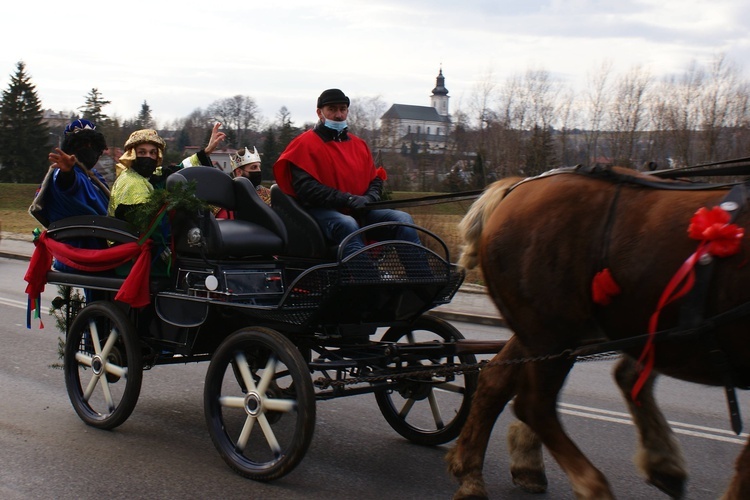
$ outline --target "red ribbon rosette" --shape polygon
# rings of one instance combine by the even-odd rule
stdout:
[[[744,235],[744,229],[734,224],[728,224],[732,217],[718,205],[709,210],[704,207],[698,209],[691,220],[688,230],[689,237],[707,243],[706,252],[717,257],[728,257],[739,252],[741,240]]]
[[[379,178],[384,181],[387,180],[387,174],[384,168],[382,167],[378,167],[375,172],[375,176]]]
[[[656,309],[650,318],[648,330],[649,337],[638,361],[641,366],[641,372],[631,392],[631,398],[635,401],[654,365],[655,357],[654,336],[657,329],[660,312],[667,305],[684,296],[692,289],[695,279],[694,267],[700,261],[701,257],[707,254],[717,257],[727,257],[740,252],[741,240],[744,236],[744,229],[734,224],[730,224],[731,217],[729,213],[718,205],[710,209],[702,207],[696,211],[691,220],[688,229],[688,237],[700,241],[698,248],[681,266],[667,285],[660,298]]]

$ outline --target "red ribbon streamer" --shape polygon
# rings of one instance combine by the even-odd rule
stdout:
[[[688,236],[693,239],[700,240],[698,248],[680,267],[665,288],[658,302],[656,309],[650,318],[648,326],[648,332],[649,336],[638,361],[641,368],[639,376],[631,391],[631,399],[637,403],[637,397],[653,369],[655,358],[654,336],[658,326],[659,316],[664,307],[684,296],[692,289],[695,281],[695,266],[705,254],[717,257],[728,257],[739,252],[744,233],[744,229],[734,224],[729,224],[731,217],[726,211],[716,205],[710,210],[704,207],[699,208],[692,218],[688,230]]]

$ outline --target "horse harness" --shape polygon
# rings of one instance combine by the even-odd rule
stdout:
[[[741,380],[735,372],[725,351],[712,333],[720,326],[750,314],[750,301],[710,318],[705,318],[705,309],[711,280],[715,266],[716,258],[700,259],[694,270],[695,274],[695,284],[682,300],[679,325],[675,328],[654,332],[653,341],[671,339],[688,336],[700,336],[707,346],[711,362],[721,376],[727,400],[732,428],[738,435],[742,431],[742,425],[735,388],[749,389],[748,380]],[[732,186],[728,193],[720,203],[720,207],[730,214],[730,222],[734,222],[739,214],[748,207],[749,187],[750,179],[742,183],[720,184],[698,183],[668,183],[620,174],[607,167],[584,167],[579,166],[568,169],[559,169],[550,173],[574,173],[614,182],[617,187],[606,215],[601,263],[606,267],[608,245],[622,186],[628,184],[635,184],[660,189],[683,190],[711,189]],[[624,339],[590,344],[581,347],[572,352],[578,356],[642,346],[647,342],[649,335],[645,334]]]

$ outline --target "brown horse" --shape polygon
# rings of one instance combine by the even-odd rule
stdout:
[[[698,209],[718,206],[726,197],[727,189],[671,190],[675,182],[664,181],[656,188],[659,179],[615,168],[606,175],[590,176],[570,171],[526,180],[503,180],[489,187],[460,224],[467,244],[460,262],[467,267],[481,265],[489,293],[516,336],[495,358],[499,360],[556,354],[601,339],[624,339],[655,330],[651,322],[658,313],[658,330],[681,327],[681,303],[688,299],[664,300],[667,286],[674,283],[675,274],[704,243],[688,237],[688,229]],[[613,496],[604,475],[591,464],[563,430],[556,412],[556,398],[574,361],[564,356],[548,361],[490,367],[482,372],[468,421],[454,449],[448,455],[449,470],[462,482],[456,498],[486,497],[481,476],[482,464],[490,429],[501,410],[513,396],[516,415],[536,433],[570,479],[574,493],[581,498],[609,498]],[[746,315],[720,324],[707,335],[664,339],[659,336],[654,344],[654,367],[661,373],[701,384],[724,385],[724,375],[731,375],[736,385],[746,388],[750,379],[750,343],[746,339],[750,319]],[[644,468],[650,481],[677,496],[682,490],[684,467],[671,434],[661,434],[669,428],[650,397],[651,375],[638,396],[640,406],[629,404],[640,433]],[[740,240],[739,253],[704,257],[701,262],[713,261],[707,296],[697,304],[704,309],[703,317],[710,318],[750,301],[747,244]],[[750,498],[750,451],[747,446],[736,463],[736,473],[726,493],[726,498]],[[597,275],[606,268],[620,292],[595,302],[591,288]],[[640,374],[623,363],[616,372],[620,388],[630,388]],[[723,371],[709,359],[709,351],[724,357],[731,370]],[[750,226],[750,213],[740,210],[733,223],[742,228]],[[624,348],[626,353],[638,359],[643,346]],[[737,241],[742,232],[732,230]],[[720,229],[733,229],[726,222]]]

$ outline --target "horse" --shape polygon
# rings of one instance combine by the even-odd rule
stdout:
[[[748,255],[743,235],[750,222],[743,189],[733,197],[739,200],[726,203],[728,188],[666,180],[616,167],[587,173],[579,169],[560,169],[529,179],[503,179],[490,186],[472,207],[459,226],[466,243],[459,263],[465,267],[481,266],[489,294],[515,335],[495,357],[497,363],[482,371],[468,420],[454,448],[447,454],[448,469],[462,484],[454,498],[486,498],[481,473],[489,433],[500,412],[513,395],[515,415],[535,433],[567,475],[575,495],[581,498],[613,498],[608,481],[564,432],[556,411],[556,398],[576,358],[552,355],[598,341],[646,338],[643,342],[621,343],[618,349],[639,362],[625,361],[616,370],[617,383],[624,392],[638,386],[638,395],[628,394],[641,441],[641,465],[650,481],[674,496],[680,496],[686,478],[678,447],[652,397],[651,385],[656,372],[699,384],[747,388],[750,381],[750,343],[745,338],[750,319],[742,307],[750,302]],[[725,493],[725,498],[750,498],[750,449],[747,444],[735,463],[736,472]],[[547,361],[501,364],[503,360],[530,358],[548,356]],[[661,335],[672,330],[684,335]]]

